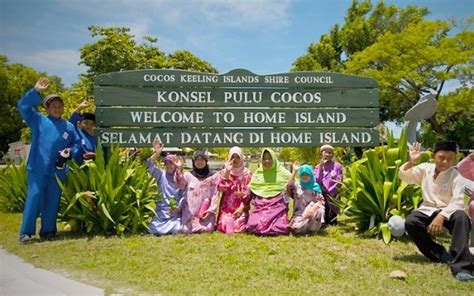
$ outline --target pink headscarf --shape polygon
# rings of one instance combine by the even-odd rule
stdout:
[[[227,160],[229,162],[234,154],[237,154],[239,157],[241,161],[241,166],[238,168],[234,168],[234,166],[231,170],[231,174],[235,176],[242,176],[245,172],[244,160],[244,156],[241,148],[234,146],[229,151],[228,157]]]

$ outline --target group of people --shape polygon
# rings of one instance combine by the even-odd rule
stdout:
[[[316,233],[325,222],[325,213],[331,210],[329,192],[336,192],[342,181],[342,170],[333,170],[341,166],[333,160],[333,147],[325,144],[321,150],[326,154],[325,161],[314,170],[309,164],[300,166],[298,162],[293,163],[293,173],[291,173],[280,164],[273,150],[267,148],[263,150],[260,164],[257,170],[253,173],[245,167],[243,150],[238,147],[231,147],[225,163],[225,168],[216,173],[210,172],[207,155],[197,150],[192,157],[192,171],[183,172],[183,160],[175,155],[166,155],[163,159],[163,168],[156,165],[164,146],[157,140],[153,143],[154,153],[146,162],[147,168],[156,181],[162,196],[157,203],[155,216],[149,226],[150,233],[157,235],[180,233],[193,233],[210,232],[215,230],[226,233],[247,232],[259,235],[282,235],[291,232],[300,234],[309,233]],[[294,201],[294,210],[290,221],[288,213],[290,201]],[[323,192],[327,193],[325,199]]]
[[[336,223],[339,210],[331,199],[336,196],[343,177],[342,166],[334,160],[333,149],[329,144],[321,147],[321,163],[314,167],[294,162],[292,174],[280,164],[272,149],[263,149],[258,169],[252,174],[244,165],[244,155],[239,147],[230,148],[224,170],[214,173],[209,170],[207,155],[199,151],[194,154],[192,161],[193,167],[190,172],[183,172],[183,162],[177,155],[167,155],[163,158],[164,170],[155,164],[164,146],[156,140],[153,144],[154,154],[145,162],[150,173],[155,178],[162,195],[156,206],[156,214],[149,226],[149,231],[156,235],[218,231],[227,233],[246,232],[261,235],[271,235],[316,233],[322,225]],[[79,113],[91,105],[86,101],[82,102],[68,121],[63,120],[64,103],[60,96],[53,94],[42,99],[40,93],[49,87],[49,80],[41,77],[32,88],[18,102],[19,113],[31,130],[31,146],[27,167],[27,194],[19,236],[20,243],[29,243],[36,232],[36,220],[41,215],[41,228],[39,234],[42,239],[50,239],[57,233],[56,222],[61,192],[56,179],[65,181],[67,170],[64,161],[70,154],[78,162],[94,158],[97,141],[93,134],[95,123],[94,113]],[[447,263],[458,280],[474,280],[472,258],[469,250],[469,235],[471,223],[464,210],[464,184],[459,175],[463,173],[472,180],[474,173],[474,155],[462,162],[463,167],[458,170],[454,166],[457,148],[455,143],[442,142],[435,145],[432,163],[415,164],[420,156],[421,146],[417,143],[410,147],[410,160],[399,168],[399,178],[410,184],[418,184],[422,187],[423,200],[422,205],[408,215],[405,222],[406,231],[421,252],[432,261]],[[432,238],[445,226],[453,236],[449,251]],[[48,115],[38,112],[35,107],[42,102]],[[294,211],[290,220],[288,212],[290,202],[294,202]],[[474,208],[474,200],[471,195],[471,204]]]

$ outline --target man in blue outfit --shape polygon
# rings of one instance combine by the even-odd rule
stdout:
[[[56,223],[61,192],[55,176],[64,182],[66,177],[66,168],[60,154],[69,154],[69,149],[78,139],[73,125],[61,118],[64,111],[64,104],[61,98],[55,94],[48,95],[43,99],[43,105],[47,111],[47,117],[34,109],[42,100],[40,93],[49,87],[49,80],[44,77],[38,80],[33,89],[29,90],[18,102],[18,108],[21,116],[31,130],[31,146],[27,166],[27,196],[24,208],[19,241],[24,244],[32,241],[32,237],[36,232],[36,219],[41,216],[40,238],[50,240],[57,232]]]
[[[86,100],[81,102],[68,120],[75,126],[77,135],[80,139],[80,142],[75,144],[72,150],[72,156],[75,161],[80,165],[84,160],[91,159],[95,159],[95,151],[97,144],[97,138],[93,134],[95,126],[95,115],[92,113],[81,113],[81,111],[89,107],[90,107],[91,103]]]

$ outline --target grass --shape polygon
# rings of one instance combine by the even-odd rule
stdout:
[[[6,250],[19,256],[36,266],[64,274],[74,279],[105,289],[106,293],[184,295],[190,294],[207,295],[276,295],[303,295],[307,294],[326,295],[390,295],[394,294],[411,295],[472,295],[474,283],[462,283],[453,279],[447,266],[429,262],[415,251],[414,245],[406,241],[395,241],[388,245],[377,239],[366,238],[356,235],[351,227],[343,225],[327,228],[315,236],[303,236],[259,237],[243,234],[230,237],[220,233],[156,237],[149,235],[122,237],[90,237],[61,232],[59,240],[20,246],[17,241],[21,215],[0,213],[0,243]],[[408,275],[406,280],[389,279],[388,274],[394,270],[402,270]],[[446,236],[442,242],[448,243]]]

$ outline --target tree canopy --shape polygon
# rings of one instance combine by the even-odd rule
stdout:
[[[25,125],[17,109],[17,103],[20,98],[28,89],[33,87],[35,83],[40,76],[47,76],[46,73],[36,71],[32,68],[17,63],[9,64],[6,55],[0,55],[0,104],[3,108],[0,108],[0,137],[0,151],[6,152],[8,149],[8,144],[19,140],[21,135],[22,129]],[[59,77],[55,76],[50,76],[53,86],[48,90],[48,94],[53,93],[61,92],[64,88]]]
[[[421,21],[425,15],[429,13],[428,9],[414,6],[409,6],[405,9],[400,8],[393,5],[387,6],[384,2],[380,2],[375,6],[369,1],[358,2],[354,1],[346,13],[345,22],[342,26],[335,24],[328,34],[324,34],[320,37],[319,42],[310,43],[307,54],[297,58],[292,67],[292,71],[314,71],[318,70],[340,72],[345,69],[345,62],[351,59],[353,54],[363,50],[376,42],[378,37],[388,32],[394,33],[403,31],[409,25]]]
[[[474,148],[474,89],[466,87],[467,88],[460,88],[446,95],[439,97],[438,104],[438,110],[434,117],[436,121],[446,132],[447,138],[460,144],[460,148]],[[444,140],[444,136],[438,133],[433,133],[430,123],[423,123],[421,135],[422,142],[428,147],[432,147],[436,141]]]
[[[292,70],[327,70],[367,76],[373,78],[378,82],[381,106],[389,111],[381,120],[392,120],[401,122],[405,113],[423,96],[433,92],[437,94],[436,98],[439,100],[448,80],[459,81],[461,88],[468,88],[473,85],[472,74],[474,51],[474,32],[468,29],[469,23],[463,28],[457,27],[463,23],[457,24],[453,22],[430,20],[423,18],[430,12],[425,8],[410,6],[404,9],[380,2],[374,7],[369,1],[359,2],[355,0],[347,12],[344,26],[335,25],[329,34],[324,34],[318,43],[311,43],[306,54],[294,62]],[[462,146],[473,147],[472,136],[462,136],[459,129],[453,126],[466,127],[467,122],[447,125],[445,121],[447,115],[438,114],[427,120],[431,126],[425,127],[426,132],[435,131],[440,139],[456,140]],[[452,100],[465,106],[474,104],[472,96],[461,96],[466,91],[457,91],[442,100]],[[438,113],[450,103],[439,101]],[[455,116],[450,119],[456,121],[464,120],[464,116]],[[458,30],[457,34],[453,33],[454,29]]]
[[[446,36],[451,26],[445,22],[436,21],[421,21],[407,27],[404,31],[396,33],[387,33],[381,36],[376,43],[362,51],[354,54],[351,60],[346,62],[346,72],[365,75],[377,80],[380,90],[381,104],[389,108],[389,119],[401,119],[407,110],[413,106],[422,96],[432,92],[440,94],[447,80],[458,78],[464,67],[473,62],[472,58],[474,53],[474,33],[468,34],[459,34],[453,37]],[[437,132],[443,132],[437,128],[433,126]]]
[[[67,107],[73,110],[84,98],[92,98],[93,82],[92,78],[100,74],[127,70],[150,69],[178,69],[211,73],[217,73],[217,69],[207,62],[194,55],[190,52],[186,50],[178,50],[172,53],[167,54],[160,50],[156,45],[158,39],[150,36],[143,37],[145,43],[139,44],[134,40],[135,36],[131,34],[130,29],[125,27],[108,27],[90,26],[89,29],[92,37],[99,37],[94,43],[88,43],[81,47],[80,52],[80,64],[87,66],[87,73],[81,74],[81,78],[79,82],[75,83],[67,92],[63,94],[67,100],[72,103]]]
[[[145,43],[138,45],[128,27],[108,27],[90,26],[89,29],[92,37],[101,37],[95,42],[84,45],[80,50],[80,55],[81,59],[80,63],[88,67],[87,76],[91,77],[100,74],[111,72],[126,70],[171,68],[204,72],[217,73],[217,70],[207,62],[197,57],[188,51],[177,51],[173,53],[166,54],[157,47],[155,45],[159,39],[148,36],[144,36]]]

